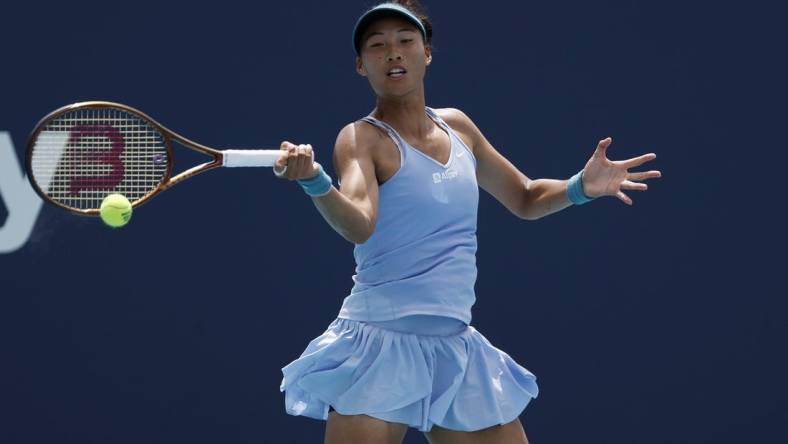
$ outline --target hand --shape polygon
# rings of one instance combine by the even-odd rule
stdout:
[[[278,177],[290,180],[306,179],[314,177],[319,173],[318,165],[314,160],[314,153],[311,145],[295,145],[289,142],[283,141],[280,148],[283,152],[279,159],[275,162],[274,171]]]
[[[609,137],[600,141],[593,155],[586,165],[583,175],[583,186],[585,194],[591,198],[609,195],[615,196],[628,205],[633,205],[632,200],[621,190],[631,190],[644,191],[648,188],[646,184],[635,182],[655,178],[661,177],[661,171],[635,172],[629,172],[628,169],[639,166],[656,158],[656,154],[651,153],[623,161],[612,161],[606,158],[606,151],[613,139]]]

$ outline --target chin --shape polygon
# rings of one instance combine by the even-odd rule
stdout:
[[[393,87],[384,87],[374,88],[377,95],[382,98],[390,98],[394,99],[403,98],[413,94],[417,92],[418,88],[412,85],[397,85]]]

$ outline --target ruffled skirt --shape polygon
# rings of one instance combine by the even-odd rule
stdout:
[[[283,377],[280,389],[285,393],[286,413],[325,420],[331,407],[342,415],[364,414],[387,421],[406,424],[422,431],[428,431],[435,425],[452,430],[473,431],[514,421],[538,393],[535,376],[493,345],[473,327],[463,325],[460,331],[445,335],[424,335],[386,329],[374,324],[340,318],[332,322],[323,334],[311,341],[300,357],[282,369]]]

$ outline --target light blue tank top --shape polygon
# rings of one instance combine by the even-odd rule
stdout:
[[[365,243],[356,245],[354,252],[356,263],[353,288],[343,303],[338,317],[362,321],[388,321],[414,315],[433,315],[453,318],[471,324],[471,308],[475,301],[474,287],[477,275],[475,252],[477,248],[476,231],[479,192],[476,177],[476,160],[470,150],[446,123],[431,108],[426,108],[427,115],[450,136],[451,152],[448,162],[444,165],[411,146],[389,124],[368,116],[362,120],[384,130],[394,141],[400,152],[400,169],[387,181],[379,187],[379,205],[375,231]]]

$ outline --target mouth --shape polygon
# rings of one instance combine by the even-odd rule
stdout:
[[[386,75],[390,78],[400,78],[404,76],[407,72],[408,71],[401,67],[396,67],[391,69],[390,69]]]

